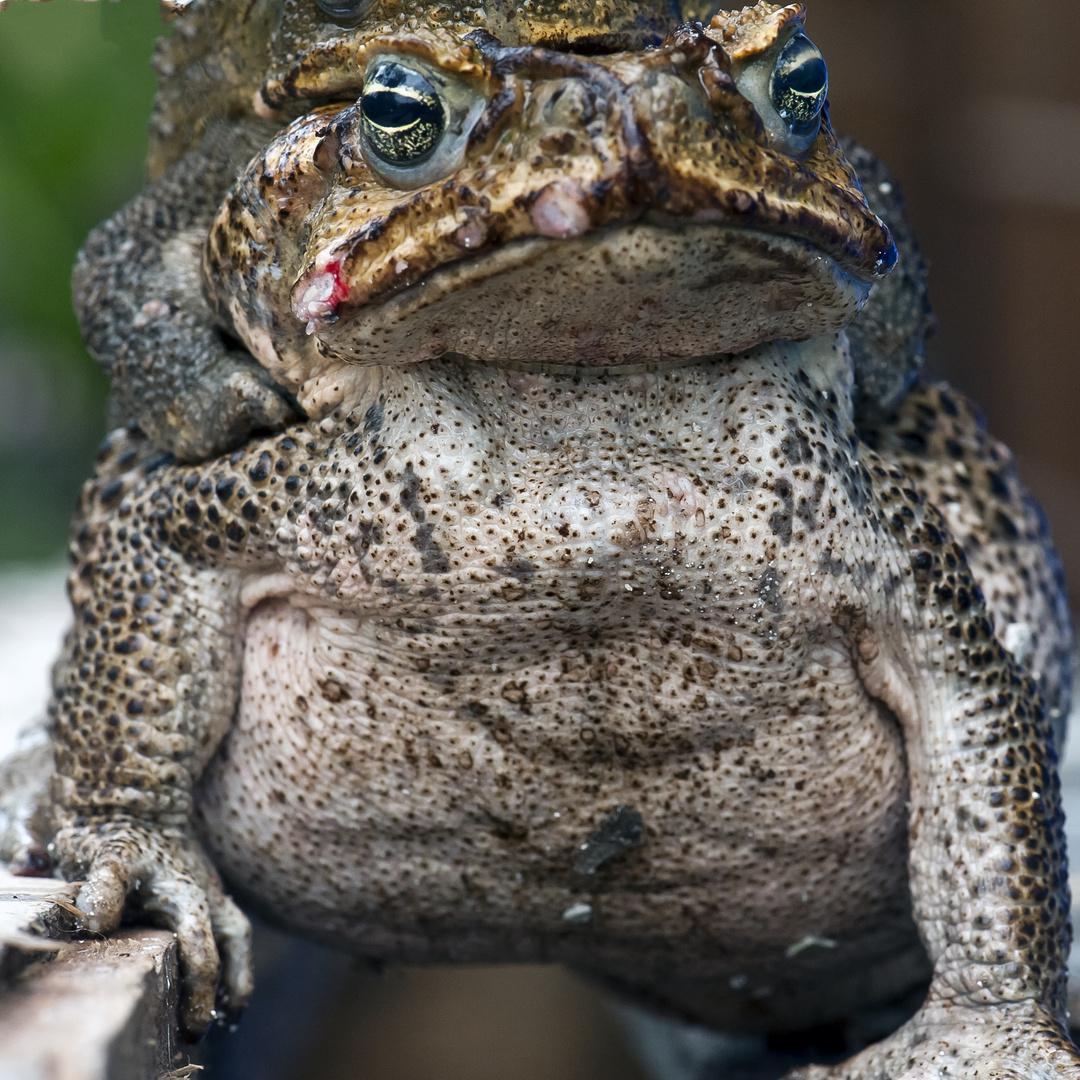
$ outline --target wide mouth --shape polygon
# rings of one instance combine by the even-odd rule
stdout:
[[[607,227],[572,239],[525,238],[480,255],[443,265],[414,285],[382,301],[367,305],[314,334],[321,357],[363,364],[412,363],[452,355],[490,363],[523,366],[626,369],[744,351],[769,339],[803,340],[838,331],[854,318],[869,292],[869,285],[842,270],[832,258],[804,241],[726,224],[644,221]]]

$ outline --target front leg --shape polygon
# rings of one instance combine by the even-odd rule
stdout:
[[[242,443],[254,431],[279,429],[295,417],[291,405],[247,350],[224,338],[203,296],[201,274],[202,246],[222,199],[238,173],[277,129],[262,121],[250,118],[214,124],[199,145],[109,221],[93,230],[79,256],[73,275],[74,303],[87,348],[109,376],[111,385],[110,421],[116,426],[136,424],[162,449],[185,461],[204,460]]]
[[[1069,897],[1057,762],[1050,724],[1034,684],[998,641],[981,592],[941,515],[916,492],[903,472],[868,454],[881,526],[899,541],[904,557],[883,621],[877,626],[851,611],[844,614],[866,686],[895,711],[904,731],[910,773],[910,874],[914,914],[935,969],[929,996],[922,1010],[893,1036],[834,1069],[807,1069],[802,1076],[870,1080],[958,1078],[1080,1078],[1080,1060],[1064,1026]]]
[[[255,444],[252,450],[197,468],[172,467],[164,454],[140,461],[147,443],[120,432],[107,447],[96,478],[86,487],[73,542],[69,585],[75,620],[66,655],[56,669],[51,711],[56,762],[53,797],[56,832],[52,851],[65,877],[85,881],[77,901],[87,930],[107,932],[117,927],[128,903],[177,933],[184,986],[182,1025],[193,1035],[204,1030],[212,1018],[221,946],[226,1006],[240,1008],[251,990],[250,931],[245,918],[227,896],[189,825],[193,786],[230,724],[236,706],[240,671],[239,568],[268,563],[277,543],[282,478],[265,463],[286,461],[299,444],[290,439]]]

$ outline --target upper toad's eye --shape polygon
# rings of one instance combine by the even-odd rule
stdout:
[[[349,26],[356,24],[374,6],[375,0],[316,0],[318,7],[334,21],[340,25]]]
[[[778,113],[789,125],[794,135],[804,137],[816,133],[828,91],[828,73],[822,54],[804,34],[796,33],[778,56],[770,82],[770,97]]]
[[[803,155],[810,149],[819,133],[828,91],[828,73],[821,53],[800,29],[750,59],[733,64],[733,75],[738,89],[754,106],[773,145],[790,155]]]
[[[442,101],[431,82],[420,73],[394,61],[379,63],[365,78],[360,105],[364,138],[369,149],[384,162],[392,166],[405,167],[419,164],[432,153],[446,128],[446,115]]]

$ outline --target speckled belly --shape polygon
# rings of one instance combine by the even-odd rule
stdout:
[[[247,630],[242,704],[237,722],[202,782],[201,823],[218,864],[238,889],[291,926],[371,956],[408,963],[562,959],[633,981],[668,975],[745,982],[746,973],[855,967],[910,942],[904,844],[906,777],[900,737],[891,718],[865,696],[842,643],[811,627],[772,648],[750,635],[688,620],[680,604],[647,608],[629,597],[597,615],[534,616],[515,623],[474,617],[367,620],[298,597],[267,600],[254,609]],[[643,828],[595,866],[580,853],[621,807]]]

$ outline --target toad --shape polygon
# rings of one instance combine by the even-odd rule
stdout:
[[[180,943],[188,1030],[206,1027],[219,972],[230,1005],[250,991],[247,923],[219,881],[297,930],[381,960],[415,963],[548,960],[569,963],[632,998],[725,1030],[772,1033],[853,1017],[926,992],[921,1008],[897,1031],[836,1069],[837,1076],[1076,1076],[1077,1057],[1063,1027],[1068,898],[1053,732],[1039,684],[1060,709],[1068,631],[1045,529],[1017,483],[1011,460],[957,394],[923,387],[877,425],[856,429],[849,326],[896,251],[827,124],[825,62],[804,32],[802,6],[762,4],[676,29],[658,48],[574,51],[416,22],[311,47],[259,87],[260,109],[298,113],[252,160],[216,212],[200,270],[209,311],[307,419],[200,464],[178,465],[135,431],[114,435],[85,491],[72,546],[75,628],[55,681],[54,853],[94,931],[112,929],[129,903],[175,929]]]

